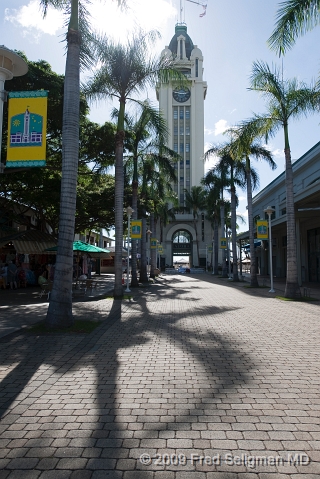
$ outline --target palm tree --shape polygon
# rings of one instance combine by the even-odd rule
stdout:
[[[254,115],[253,119],[244,122],[239,126],[245,127],[248,132],[250,137],[264,137],[267,142],[270,137],[274,136],[279,129],[283,129],[284,137],[285,167],[286,174],[285,178],[286,194],[287,228],[287,273],[286,280],[285,297],[290,298],[299,298],[301,294],[298,282],[297,261],[297,248],[295,232],[295,218],[293,184],[293,175],[291,159],[291,152],[289,140],[289,131],[288,126],[290,120],[298,118],[311,112],[315,112],[319,107],[319,94],[314,87],[307,87],[304,83],[300,83],[295,79],[283,81],[280,70],[275,67],[272,71],[268,65],[262,62],[254,62],[253,67],[250,89],[261,93],[266,99],[266,106],[267,112],[263,115]]]
[[[251,264],[250,271],[250,287],[259,287],[257,276],[257,268],[254,241],[254,229],[252,207],[252,190],[259,186],[259,179],[256,172],[251,166],[251,156],[257,160],[266,160],[273,171],[277,166],[273,159],[271,152],[260,144],[258,140],[256,140],[249,135],[245,128],[240,128],[232,129],[232,134],[234,135],[235,139],[233,146],[236,156],[245,160],[247,194],[248,214],[249,232],[250,254],[250,260]]]
[[[222,193],[225,186],[230,186],[231,202],[231,219],[232,241],[233,263],[233,269],[232,273],[233,281],[239,281],[237,260],[236,239],[236,209],[237,205],[236,186],[243,188],[245,181],[245,168],[243,162],[235,154],[233,147],[233,139],[229,142],[221,145],[213,146],[204,154],[206,159],[213,155],[217,155],[220,159],[218,163],[213,169],[213,173],[220,175],[222,181],[221,185]],[[222,276],[225,277],[227,276],[225,261],[225,252],[224,252]],[[221,218],[222,226],[225,220]],[[223,211],[224,213],[224,208],[222,204]]]
[[[117,127],[115,153],[115,228],[116,232],[115,255],[115,278],[114,297],[119,298],[123,297],[122,278],[122,248],[123,226],[123,195],[124,191],[123,172],[123,156],[125,132],[124,133],[126,104],[128,100],[133,100],[132,95],[136,95],[146,90],[149,85],[154,86],[159,79],[166,82],[170,79],[176,79],[184,84],[183,75],[175,69],[173,60],[165,56],[159,57],[154,57],[148,53],[150,46],[158,35],[154,30],[146,34],[139,33],[130,38],[126,45],[116,44],[105,38],[98,39],[96,46],[96,56],[101,65],[100,69],[95,73],[84,89],[89,98],[96,99],[115,97],[120,101]]]
[[[269,45],[272,50],[278,50],[279,56],[292,47],[295,42],[297,37],[301,36],[312,29],[320,23],[320,0],[288,0],[282,2],[277,14],[277,20],[275,28],[272,34],[268,40]]]
[[[73,323],[72,310],[72,291],[73,257],[72,244],[74,240],[74,234],[76,203],[76,193],[79,151],[79,134],[80,74],[81,31],[79,27],[79,6],[82,20],[81,27],[86,24],[85,8],[76,0],[68,2],[56,0],[41,0],[40,4],[44,7],[45,15],[49,4],[59,8],[67,8],[70,14],[67,37],[67,52],[64,89],[62,144],[62,170],[58,248],[55,269],[54,283],[50,299],[49,306],[45,322],[48,327],[55,328],[62,326],[69,326]]]
[[[127,161],[132,160],[133,165],[132,178],[132,197],[133,219],[138,219],[138,183],[139,177],[138,172],[139,160],[143,161],[147,153],[155,146],[155,142],[161,144],[165,142],[167,138],[167,127],[164,119],[159,110],[155,110],[149,102],[145,101],[140,105],[141,109],[141,113],[137,120],[131,117],[126,117],[126,128],[129,132],[127,146],[130,152]],[[138,287],[137,268],[137,244],[134,240],[132,243],[132,271],[131,286]]]
[[[172,163],[177,157],[176,153],[164,146],[156,144],[152,146],[154,150],[146,154],[144,160],[141,165],[142,175],[141,173],[142,181],[140,198],[142,205],[142,214],[143,226],[142,230],[146,232],[146,221],[147,211],[150,218],[150,228],[155,238],[155,224],[154,220],[155,206],[157,202],[157,198],[166,196],[166,192],[170,187],[170,183],[176,181],[175,170]],[[147,272],[146,249],[146,236],[143,235],[141,243],[141,257],[140,280],[142,282],[148,281]],[[154,271],[155,263],[155,252],[152,256],[152,268]]]
[[[213,224],[213,240],[214,244],[213,259],[213,274],[218,276],[219,272],[218,268],[219,254],[219,228],[221,217],[220,209],[221,203],[220,199],[221,187],[221,180],[219,176],[212,172],[212,171],[207,172],[205,176],[202,181],[202,184],[206,187],[207,191],[206,199],[207,203],[206,209],[207,213],[207,217]]]
[[[91,63],[90,41],[91,37],[90,30],[87,20],[89,15],[84,5],[89,1],[83,0],[39,0],[45,16],[49,5],[62,10],[68,14],[67,41],[67,51],[64,90],[63,122],[62,139],[62,171],[58,244],[54,282],[45,323],[49,328],[57,328],[63,326],[69,326],[73,323],[72,310],[73,249],[76,203],[76,192],[79,150],[79,115],[80,93],[80,65],[87,66]],[[125,5],[126,0],[118,0],[118,5]]]
[[[190,191],[186,189],[184,190],[185,196],[185,210],[191,210],[193,216],[193,220],[196,237],[197,252],[198,262],[198,266],[200,266],[200,254],[199,249],[198,230],[197,225],[199,216],[201,212],[205,211],[206,205],[206,192],[202,186],[192,186]]]

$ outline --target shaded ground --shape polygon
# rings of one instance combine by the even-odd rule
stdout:
[[[107,299],[74,303],[76,317],[104,321],[91,335],[63,334],[40,336],[19,332],[0,339],[0,405],[2,416],[0,424],[0,478],[44,478],[199,479],[231,479],[318,478],[320,474],[319,303],[300,303],[284,302],[270,297],[268,290],[260,289],[254,294],[242,284],[234,285],[210,276],[196,277],[184,276],[161,277],[155,285],[132,291],[132,300],[115,301]],[[295,456],[295,464],[290,464],[290,458],[299,453],[302,465]],[[262,461],[263,457],[279,459]]]

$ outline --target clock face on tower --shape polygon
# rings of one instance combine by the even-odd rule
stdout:
[[[173,98],[178,102],[183,103],[181,102],[186,102],[190,97],[191,93],[189,89],[187,88],[179,88],[181,89],[177,89],[173,90]]]

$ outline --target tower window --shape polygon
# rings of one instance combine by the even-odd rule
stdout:
[[[180,153],[183,153],[184,151],[184,143],[180,143]]]
[[[178,109],[174,109],[173,113],[174,117],[174,119],[178,119]]]
[[[199,76],[198,74],[199,68],[199,64],[198,57],[195,61],[195,76],[197,77]]]
[[[190,110],[186,110],[186,119],[190,119]]]
[[[186,152],[189,152],[190,150],[190,144],[188,143],[186,143]]]
[[[180,108],[180,119],[184,119],[184,109],[182,108]]]

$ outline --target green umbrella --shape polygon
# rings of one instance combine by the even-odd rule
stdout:
[[[109,250],[105,249],[80,241],[75,241],[73,244],[73,251],[87,253],[91,256],[100,256],[105,254],[109,254],[110,252]],[[55,247],[49,248],[44,251],[48,252],[52,252],[57,251],[57,246]]]

